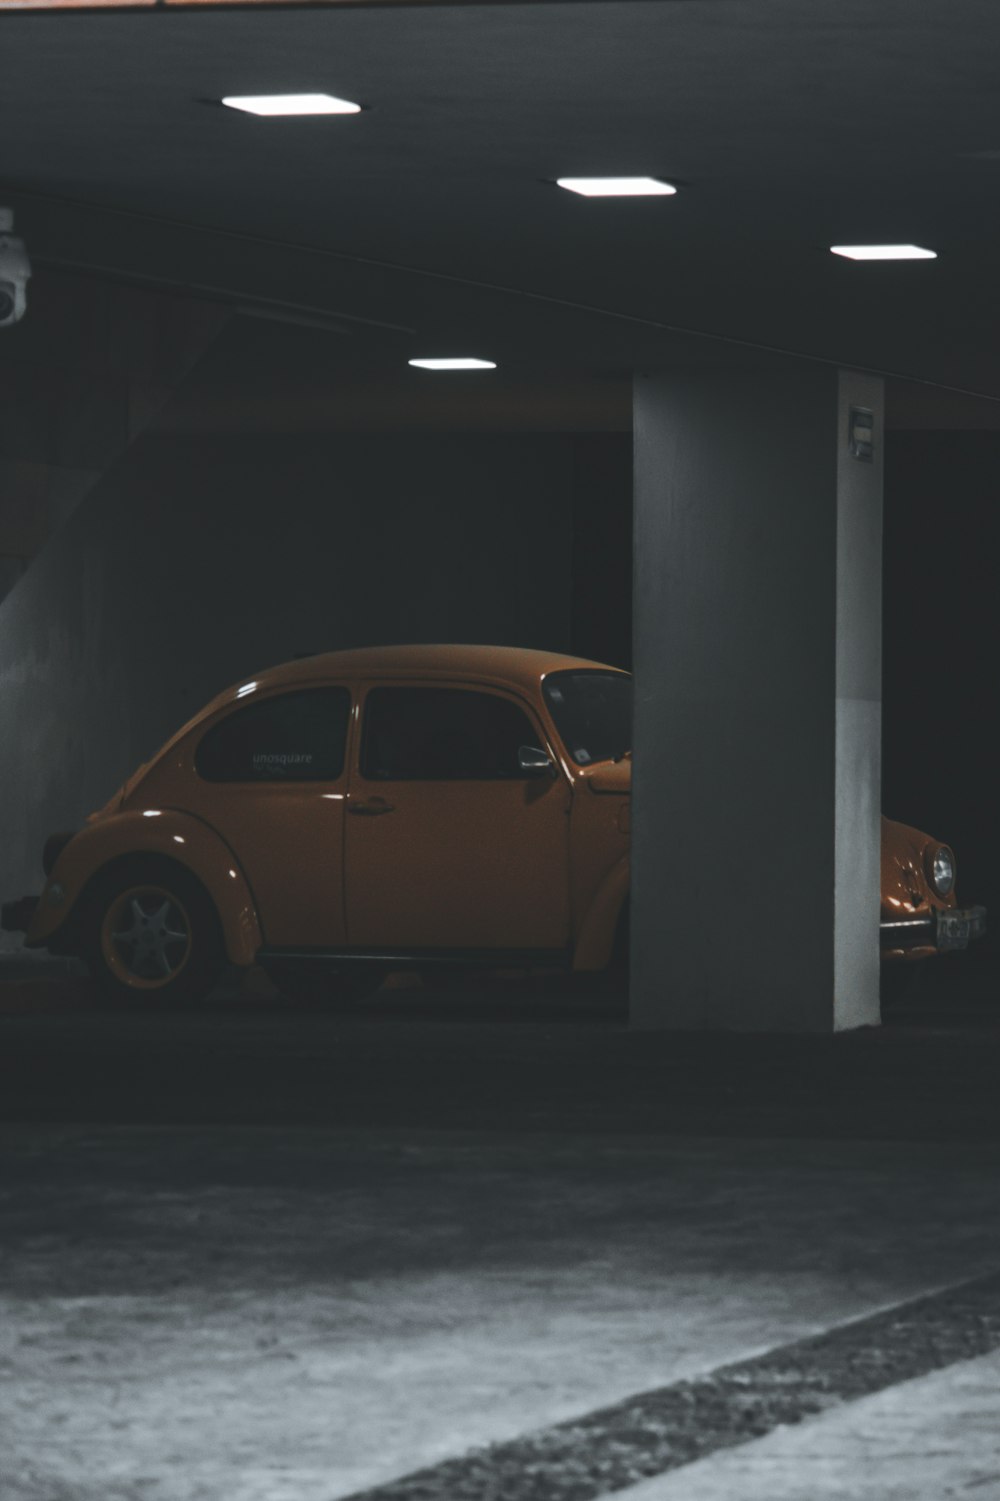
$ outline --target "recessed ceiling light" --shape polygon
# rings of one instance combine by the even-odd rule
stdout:
[[[408,360],[408,364],[414,367],[431,370],[466,370],[493,369],[497,368],[495,362],[472,357],[448,357],[446,358],[417,358]]]
[[[590,197],[631,196],[662,196],[675,194],[677,189],[669,183],[650,177],[600,177],[586,178],[565,177],[556,180],[558,186],[580,195]]]
[[[932,250],[912,244],[874,244],[870,245],[837,245],[829,247],[833,254],[854,260],[907,260],[936,258],[937,253]]]
[[[250,96],[227,96],[222,99],[222,104],[228,107],[261,116],[288,116],[342,114],[352,114],[360,112],[361,108],[359,104],[322,93]]]

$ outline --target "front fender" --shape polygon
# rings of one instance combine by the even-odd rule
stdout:
[[[573,970],[591,971],[605,968],[611,961],[618,922],[623,907],[628,897],[630,886],[630,863],[627,855],[613,866],[597,889],[578,929],[573,958]]]
[[[229,961],[240,966],[252,964],[263,940],[251,889],[230,848],[204,821],[180,810],[163,809],[155,813],[131,810],[100,816],[77,833],[61,851],[51,871],[24,939],[28,947],[52,945],[66,931],[89,884],[109,865],[131,856],[155,854],[184,867],[201,882],[217,909]]]

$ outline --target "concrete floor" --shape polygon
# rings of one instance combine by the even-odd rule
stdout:
[[[495,984],[464,997],[398,990],[349,1015],[300,1014],[274,1003],[264,988],[193,1015],[118,1016],[94,1010],[86,992],[55,971],[9,971],[0,995],[3,1251],[0,1351],[0,1498],[14,1501],[333,1501],[463,1453],[713,1369],[1000,1267],[1000,1014],[976,987],[882,1031],[834,1039],[654,1038],[629,1035],[614,1002]],[[999,1495],[997,1357],[990,1355],[882,1391],[619,1492],[641,1501],[784,1498]]]
[[[963,1496],[982,1501],[998,1501],[1000,1490],[1000,1355],[960,1363],[928,1377],[906,1382],[798,1425],[778,1428],[765,1437],[615,1493],[618,1501],[856,1501],[860,1497],[889,1501],[938,1501]]]

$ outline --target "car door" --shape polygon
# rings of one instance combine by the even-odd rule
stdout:
[[[570,789],[563,772],[528,775],[518,766],[521,745],[549,749],[536,719],[522,701],[500,691],[468,684],[412,683],[369,684],[362,706],[362,729],[347,802],[345,870],[348,941],[353,947],[430,949],[562,949],[569,944],[568,848]]]
[[[343,884],[344,811],[347,788],[346,747],[353,697],[346,685],[298,688],[243,702],[214,720],[195,746],[190,809],[218,831],[233,851],[251,886],[267,946],[304,948],[340,946],[346,941]]]

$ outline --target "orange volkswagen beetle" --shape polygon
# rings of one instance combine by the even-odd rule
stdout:
[[[3,907],[3,926],[26,931],[26,944],[83,956],[106,989],[120,997],[194,999],[208,991],[224,963],[264,966],[283,982],[360,992],[393,967],[558,963],[582,971],[604,969],[625,951],[629,882],[631,676],[584,659],[527,649],[454,645],[371,648],[319,655],[277,667],[222,693],[172,737],[78,833],[52,836],[44,847],[44,891]],[[893,959],[963,946],[985,926],[983,910],[957,911],[951,851],[911,829],[884,823],[882,942]]]

